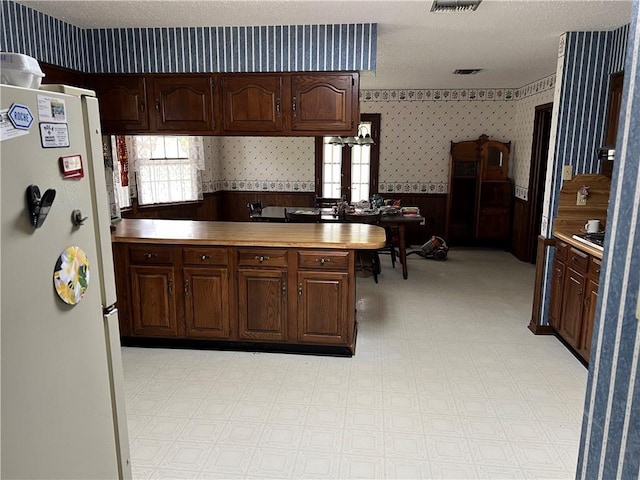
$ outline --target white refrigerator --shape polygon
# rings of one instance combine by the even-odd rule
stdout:
[[[44,86],[37,90],[0,85],[1,289],[1,478],[98,479],[131,478],[131,471],[124,397],[124,384],[110,234],[110,215],[105,182],[98,104],[93,92],[66,86]]]

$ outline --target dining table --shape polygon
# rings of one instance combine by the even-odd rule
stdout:
[[[320,214],[320,223],[326,223],[332,222],[337,223],[345,222],[344,218],[335,212],[334,208],[325,208],[286,206],[265,206],[261,211],[251,214],[251,219],[257,221],[286,222],[286,213],[299,213]],[[402,274],[404,279],[408,278],[406,239],[405,228],[407,224],[423,224],[425,219],[421,215],[413,213],[409,214],[398,213],[394,214],[388,214],[381,210],[379,225],[387,230],[394,227],[398,230],[398,257],[402,267]]]

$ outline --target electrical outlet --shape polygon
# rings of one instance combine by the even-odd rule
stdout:
[[[564,165],[562,171],[562,180],[564,181],[571,180],[572,178],[572,165]]]
[[[580,193],[580,191],[577,192],[577,196],[576,205],[579,206],[583,206],[587,205],[587,196],[584,195]]]

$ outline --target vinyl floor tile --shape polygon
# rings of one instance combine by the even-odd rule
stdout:
[[[581,426],[587,371],[555,337],[532,335],[527,328],[535,268],[500,250],[451,249],[447,262],[430,261],[414,256],[409,257],[409,280],[402,280],[400,267],[392,270],[389,257],[382,256],[382,272],[377,285],[371,278],[357,277],[357,310],[358,332],[356,355],[351,358],[268,353],[126,347],[122,348],[133,477],[137,479],[363,478],[516,479],[528,478],[573,479]]]

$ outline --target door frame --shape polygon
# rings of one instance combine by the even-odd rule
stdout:
[[[538,237],[540,230],[542,218],[548,154],[551,132],[551,123],[553,103],[548,103],[534,107],[535,111],[531,158],[528,192],[528,216],[526,220],[527,241],[526,250],[526,260],[530,263],[536,263]]]

